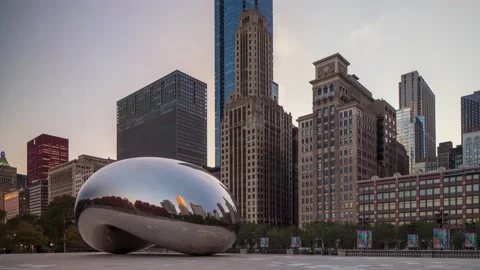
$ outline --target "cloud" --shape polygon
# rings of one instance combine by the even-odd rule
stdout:
[[[383,42],[381,37],[377,32],[373,26],[369,25],[364,25],[363,27],[359,29],[352,32],[350,36],[350,40],[357,46],[363,47],[365,48],[376,49],[380,47],[381,47]]]
[[[274,54],[275,60],[279,59],[281,61],[282,59],[285,60],[289,57],[293,56],[297,54],[302,51],[302,47],[300,43],[293,32],[290,31],[285,25],[276,23],[274,26],[274,33],[273,37],[274,41],[273,40],[274,46]]]
[[[379,49],[383,47],[383,39],[380,33],[382,27],[383,27],[385,20],[385,16],[380,16],[372,23],[366,24],[355,30],[350,33],[350,50],[355,54],[360,54],[373,53]]]

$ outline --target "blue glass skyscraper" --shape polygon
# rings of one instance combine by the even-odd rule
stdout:
[[[235,75],[235,35],[238,25],[238,19],[243,10],[248,9],[256,9],[268,20],[268,30],[273,37],[273,0],[215,0],[215,166],[220,166],[220,159],[221,147],[220,143],[221,135],[221,128],[220,121],[223,114],[224,107],[227,102],[230,95],[234,90]]]

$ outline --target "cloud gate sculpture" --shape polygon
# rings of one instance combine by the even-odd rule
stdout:
[[[234,243],[236,226],[238,222],[238,212],[231,195],[225,186],[213,176],[200,167],[184,162],[170,159],[145,157],[129,159],[110,164],[93,174],[81,188],[76,200],[75,215],[80,234],[87,244],[100,251],[117,254],[121,254],[133,252],[156,245],[174,251],[190,255],[211,255],[225,250]]]

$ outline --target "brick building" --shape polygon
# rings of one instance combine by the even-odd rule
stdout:
[[[383,100],[375,100],[369,90],[359,82],[357,75],[348,74],[349,62],[341,55],[337,53],[313,63],[315,67],[315,79],[310,82],[312,86],[313,113],[297,118],[299,127],[298,144],[298,187],[299,191],[298,206],[298,218],[300,227],[309,222],[317,220],[339,222],[353,222],[356,218],[356,183],[371,178],[375,175],[390,175],[404,169],[405,152],[396,142],[396,112],[390,104]]]
[[[357,183],[357,191],[358,203],[357,208],[358,214],[355,218],[364,217],[369,217],[372,223],[385,222],[400,225],[415,221],[426,220],[433,221],[440,210],[449,214],[450,224],[462,225],[466,222],[478,219],[480,206],[479,198],[480,170],[479,166],[448,170],[439,170],[431,172],[414,174],[402,176],[398,174],[392,177],[384,178],[375,178]]]
[[[27,186],[34,180],[47,178],[49,169],[57,166],[68,161],[69,157],[69,143],[68,139],[58,137],[45,134],[40,135],[27,143]]]

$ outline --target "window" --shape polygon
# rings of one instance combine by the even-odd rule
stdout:
[[[329,88],[330,90],[330,92],[334,92],[334,88],[335,88],[333,83],[331,83]]]

